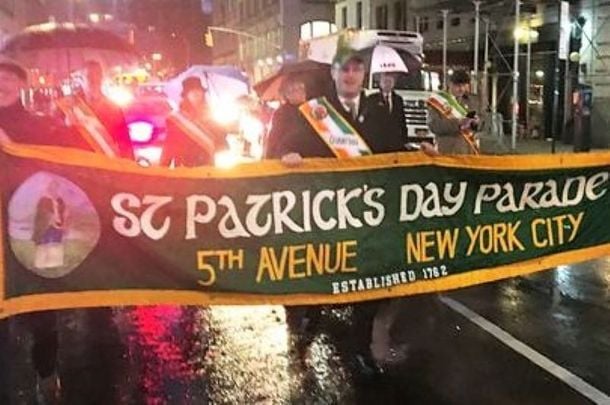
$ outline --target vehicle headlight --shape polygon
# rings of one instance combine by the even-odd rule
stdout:
[[[154,127],[151,123],[144,121],[135,121],[128,124],[129,135],[132,142],[142,143],[146,143],[151,141],[153,136],[154,131]]]
[[[241,107],[237,103],[225,100],[223,100],[214,103],[212,107],[212,115],[214,120],[218,123],[222,125],[228,125],[235,122],[239,119]]]
[[[227,169],[231,168],[235,166],[239,163],[239,156],[236,155],[234,151],[230,150],[225,150],[216,152],[214,158],[215,166],[220,168]]]
[[[264,126],[262,122],[257,118],[249,114],[243,114],[240,118],[240,131],[245,139],[252,144],[258,144],[264,132]]]

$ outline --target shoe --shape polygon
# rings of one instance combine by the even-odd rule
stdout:
[[[55,372],[51,375],[43,378],[38,377],[36,387],[36,394],[37,404],[42,405],[55,405],[60,403],[61,384],[59,377]]]

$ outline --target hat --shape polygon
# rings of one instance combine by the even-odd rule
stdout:
[[[352,43],[353,32],[348,30],[341,33],[338,38],[337,43],[337,49],[334,57],[332,63],[333,66],[342,66],[351,60],[355,60],[361,63],[364,63],[364,59],[361,53],[354,49]]]
[[[469,84],[470,82],[470,77],[468,73],[464,70],[459,69],[461,70],[457,70],[452,74],[450,79],[451,83],[458,84]]]
[[[22,66],[16,61],[4,55],[0,55],[0,70],[7,71],[13,73],[23,81],[27,81],[27,77],[28,75],[26,69]]]
[[[201,79],[199,77],[191,76],[192,77],[188,77],[182,81],[182,95],[183,95],[192,90],[197,90],[197,89],[201,90],[205,92],[206,88],[202,85]]]

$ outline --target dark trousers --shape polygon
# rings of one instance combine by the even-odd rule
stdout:
[[[8,319],[0,320],[0,403],[5,404],[9,404],[10,380],[10,373],[9,344],[10,334],[9,321]]]
[[[58,332],[57,313],[54,311],[45,311],[26,314],[19,316],[20,320],[31,333],[33,342],[31,352],[31,358],[34,369],[40,378],[48,377],[57,372],[57,359],[59,339]]]

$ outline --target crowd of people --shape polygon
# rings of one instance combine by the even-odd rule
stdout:
[[[326,97],[330,109],[334,109],[368,148],[367,154],[376,154],[422,150],[426,155],[476,153],[463,133],[476,130],[481,124],[479,116],[472,114],[459,119],[449,118],[433,108],[429,112],[431,129],[437,136],[437,146],[424,142],[415,148],[407,142],[407,128],[402,98],[394,91],[395,77],[392,72],[380,73],[378,93],[366,96],[363,89],[366,71],[365,62],[357,52],[349,48],[338,50],[331,67],[333,85]],[[191,167],[213,164],[214,154],[227,146],[222,131],[211,118],[210,108],[206,101],[206,90],[199,78],[189,77],[183,81],[182,101],[178,110],[168,117],[167,126],[168,133],[161,161],[161,165]],[[65,122],[35,115],[27,111],[20,102],[20,91],[27,84],[27,71],[17,62],[3,57],[0,61],[0,124],[2,141],[38,145],[56,145],[91,151],[96,149],[78,133],[82,128],[67,115]],[[283,103],[273,114],[265,141],[264,156],[268,159],[279,159],[287,166],[303,165],[303,159],[316,157],[335,158],[339,155],[334,145],[330,143],[311,126],[301,107],[308,102],[308,90],[303,81],[296,77],[287,77],[282,84]],[[354,365],[355,369],[364,376],[377,375],[386,361],[396,353],[389,345],[388,333],[399,307],[409,304],[409,298],[351,304],[352,322],[346,331],[352,344],[341,351],[345,361]],[[30,314],[0,321],[0,342],[8,342],[12,321],[19,321],[26,325],[33,337],[31,356],[38,382],[37,388],[41,403],[58,403],[63,390],[57,359],[59,341],[57,329],[57,311],[49,311]],[[92,62],[86,64],[87,85],[79,100],[87,105],[101,125],[97,128],[104,133],[119,158],[133,160],[133,152],[124,118],[120,110],[107,100],[101,92],[102,69],[98,63]],[[286,307],[287,321],[299,356],[305,356],[323,312],[345,309],[346,304],[324,307]],[[448,94],[469,111],[478,111],[474,97],[468,94],[469,77],[466,72],[456,71],[452,77]],[[84,317],[96,333],[113,325],[110,308],[84,310]],[[0,403],[9,403],[9,377],[10,367],[0,367]],[[95,381],[100,388],[96,398],[103,403],[112,403],[112,376],[106,381]],[[0,346],[0,364],[7,364],[7,345]],[[123,355],[108,349],[108,359],[118,359]]]

